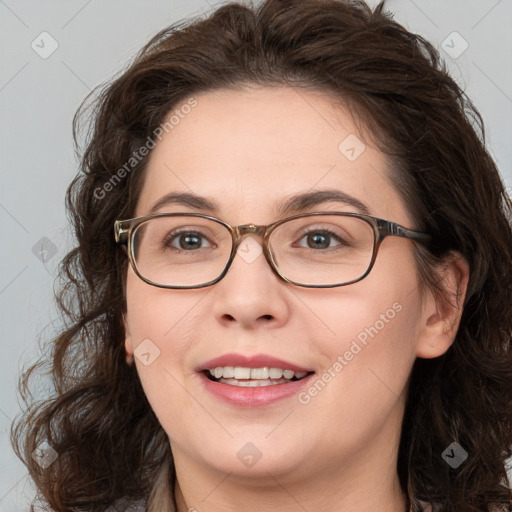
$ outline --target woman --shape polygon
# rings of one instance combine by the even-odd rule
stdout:
[[[168,28],[156,35],[121,76],[104,88],[94,104],[92,132],[83,156],[82,173],[71,183],[67,198],[78,242],[63,262],[64,287],[59,302],[71,321],[54,341],[52,367],[56,395],[42,404],[33,404],[14,432],[19,448],[43,499],[55,511],[139,509],[153,511],[416,511],[420,510],[467,511],[510,510],[510,491],[505,464],[512,447],[511,287],[512,253],[511,205],[496,167],[485,148],[480,115],[444,69],[433,46],[394,22],[381,4],[373,11],[362,2],[269,0],[254,9],[235,4],[223,6],[205,20]]]

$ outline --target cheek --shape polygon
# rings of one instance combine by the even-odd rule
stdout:
[[[169,407],[171,401],[177,406],[184,399],[181,385],[184,361],[200,321],[194,308],[204,294],[160,289],[146,284],[130,271],[127,278],[126,348],[128,352],[133,352],[138,373],[146,394],[156,413]]]
[[[409,366],[411,357],[415,354],[415,342],[418,330],[418,297],[404,296],[397,294],[377,301],[359,300],[353,295],[349,297],[345,296],[337,302],[337,307],[329,306],[330,312],[323,308],[325,321],[329,328],[329,334],[316,339],[317,348],[326,356],[326,362],[331,364],[342,356],[345,361],[357,366],[372,364],[378,367],[383,367],[387,362],[395,365],[402,364]]]
[[[195,327],[199,320],[194,318],[196,314],[194,307],[201,299],[205,292],[191,291],[179,291],[163,289],[146,284],[130,270],[127,277],[127,299],[126,330],[129,341],[134,351],[145,340],[149,340],[156,345],[162,355],[166,356],[173,352],[174,358],[185,352]]]
[[[368,442],[391,417],[399,423],[399,412],[405,400],[404,394],[415,356],[415,341],[417,337],[419,295],[401,292],[379,295],[353,292],[339,299],[336,311],[325,317],[335,334],[316,338],[316,351],[322,353],[323,364],[318,373],[317,378],[298,398],[308,412],[308,417],[318,425],[337,425],[333,429],[323,430],[332,449],[351,450]]]
[[[331,290],[327,295],[312,296],[308,304],[322,321],[324,335],[316,337],[317,349],[323,353],[326,365],[330,366],[340,359],[344,369],[350,367],[357,370],[348,372],[354,380],[369,379],[368,369],[383,373],[391,381],[404,380],[415,358],[415,344],[418,336],[422,305],[416,270],[412,253],[406,254],[402,251],[381,252],[370,275],[360,282],[349,286]]]
[[[194,305],[199,301],[203,294],[183,294],[179,291],[161,289],[148,285],[133,274],[127,278],[127,311],[126,316],[127,342],[134,352],[134,359],[138,375],[147,398],[160,423],[167,432],[174,432],[180,429],[180,415],[173,412],[185,410],[190,404],[190,397],[184,387],[183,367],[186,367],[185,360],[199,320],[195,315]]]

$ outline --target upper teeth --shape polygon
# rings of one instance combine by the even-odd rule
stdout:
[[[223,378],[246,379],[280,379],[284,377],[286,379],[292,379],[294,376],[298,379],[305,377],[308,372],[296,372],[292,370],[286,369],[264,367],[260,368],[234,367],[229,366],[227,367],[217,367],[213,369],[209,369],[210,374],[217,379]]]

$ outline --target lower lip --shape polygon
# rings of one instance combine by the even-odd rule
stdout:
[[[259,387],[243,387],[226,384],[210,380],[204,373],[201,373],[201,378],[207,390],[217,398],[231,405],[244,408],[254,408],[267,406],[282,400],[298,394],[301,389],[309,383],[314,374],[309,375],[300,380],[291,382]]]

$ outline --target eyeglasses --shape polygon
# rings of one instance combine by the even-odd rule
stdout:
[[[115,239],[117,243],[126,246],[130,263],[136,274],[148,284],[162,288],[189,289],[209,286],[218,282],[226,275],[237,253],[245,235],[263,236],[261,250],[272,269],[283,280],[298,286],[316,288],[327,288],[347,285],[360,281],[369,274],[374,264],[381,243],[387,236],[395,236],[425,243],[431,241],[431,236],[373,216],[343,212],[315,212],[295,215],[265,226],[251,224],[247,225],[233,226],[215,217],[196,213],[166,213],[149,215],[115,222]],[[248,263],[252,262],[260,249],[259,244],[253,242],[252,249],[245,243],[246,255],[239,253]]]

